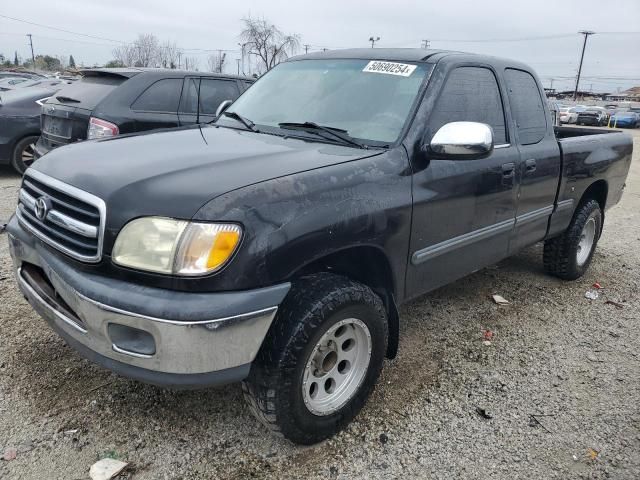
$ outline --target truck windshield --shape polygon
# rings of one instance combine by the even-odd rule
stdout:
[[[260,130],[281,128],[283,124],[313,123],[334,129],[339,129],[353,138],[367,141],[389,143],[396,141],[401,132],[424,79],[432,67],[427,64],[361,60],[355,59],[301,60],[282,63],[270,71],[241,96],[229,109],[252,121]],[[219,124],[230,125],[234,121],[221,116]],[[289,135],[293,135],[292,130],[282,129]]]

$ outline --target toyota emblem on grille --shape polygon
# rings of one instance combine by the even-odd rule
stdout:
[[[47,109],[48,113],[53,113],[55,111],[55,107],[53,106],[49,106]]]
[[[40,220],[44,221],[49,211],[51,206],[51,202],[47,197],[41,196],[36,200],[34,208],[36,217]]]

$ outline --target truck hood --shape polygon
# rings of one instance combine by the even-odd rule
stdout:
[[[307,170],[314,169],[379,154],[381,150],[365,150],[213,126],[197,127],[183,129],[153,132],[78,143],[55,149],[38,160],[32,168],[102,198],[107,206],[107,230],[116,231],[130,219],[141,216],[154,215],[190,219],[203,204],[222,194],[245,186]]]

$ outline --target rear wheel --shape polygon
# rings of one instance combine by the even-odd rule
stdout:
[[[366,402],[380,373],[386,349],[388,332],[386,312],[379,296],[366,286],[336,275],[323,273],[301,278],[294,286],[282,305],[243,387],[245,397],[254,415],[271,430],[279,432],[294,443],[313,444],[334,435],[352,420]]]
[[[601,208],[598,202],[594,200],[589,200],[579,206],[567,230],[560,236],[546,241],[544,247],[544,266],[546,271],[551,274],[567,280],[573,280],[583,276],[590,264],[602,230],[603,217]]]
[[[28,167],[35,161],[34,153],[35,145],[39,137],[37,136],[28,136],[17,142],[12,155],[11,163],[13,167],[18,173],[23,174]]]

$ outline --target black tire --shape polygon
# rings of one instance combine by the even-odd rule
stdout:
[[[562,235],[545,241],[543,257],[545,270],[550,274],[566,280],[574,280],[582,276],[587,270],[592,260],[603,225],[603,215],[599,203],[595,200],[588,200],[579,205],[568,228]],[[580,242],[586,225],[592,218],[595,223],[595,235],[588,255],[582,263],[579,262]]]
[[[39,137],[37,136],[27,136],[17,142],[14,148],[11,159],[11,165],[16,171],[22,175],[33,162],[34,155],[33,148]],[[31,155],[31,160],[25,158],[25,155]]]
[[[320,273],[301,278],[295,283],[282,305],[253,364],[249,377],[243,383],[244,396],[253,414],[267,427],[295,443],[309,445],[323,440],[340,431],[356,416],[367,400],[374,387],[381,370],[387,346],[388,333],[387,316],[382,300],[369,287],[340,276],[327,273]],[[346,403],[336,411],[322,416],[312,413],[305,404],[303,396],[303,377],[306,364],[320,339],[335,323],[348,318],[356,318],[362,321],[369,330],[371,341],[371,353],[367,370],[358,387]]]

